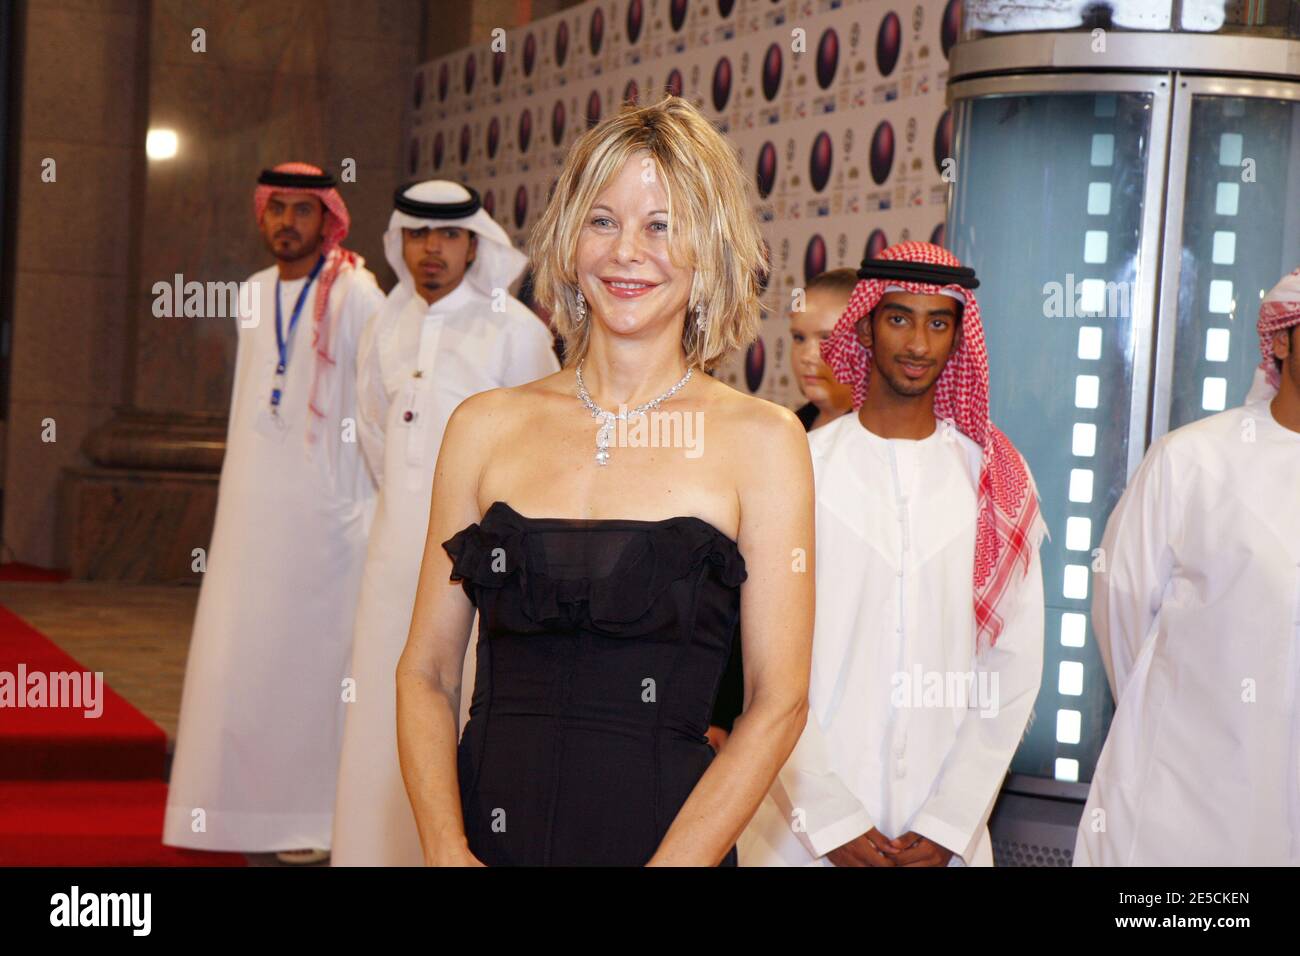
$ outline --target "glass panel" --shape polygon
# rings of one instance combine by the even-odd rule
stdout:
[[[1256,328],[1260,299],[1279,279],[1300,264],[1300,102],[1200,95],[1193,97],[1190,121],[1170,424],[1171,429],[1243,402],[1260,357]]]
[[[1042,549],[1046,606],[1044,677],[1031,727],[1013,762],[1012,772],[1089,781],[1113,711],[1108,685],[1096,651],[1089,618],[1092,550],[1098,547],[1106,519],[1126,484],[1133,365],[1133,295],[1139,270],[1138,253],[1152,97],[1147,94],[1070,94],[981,97],[958,102],[958,168],[948,234],[953,252],[976,269],[981,281],[978,292],[990,356],[992,418],[1024,454],[1035,476],[1051,538]]]

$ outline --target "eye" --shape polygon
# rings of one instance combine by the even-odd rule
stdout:
[[[663,226],[662,235],[668,231],[668,223],[661,221],[657,221],[651,224],[651,228],[653,231],[655,226]]]
[[[608,223],[613,221],[607,217],[601,216],[595,218],[591,220],[591,225],[599,225],[603,223]]]
[[[794,342],[798,343],[802,343],[805,339],[804,333],[798,332],[792,332],[792,338]]]
[[[894,313],[887,316],[887,321],[895,325],[900,325],[905,324],[906,318],[902,313]]]

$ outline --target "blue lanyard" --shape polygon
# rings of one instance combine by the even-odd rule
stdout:
[[[277,376],[284,376],[287,364],[287,339],[283,331],[280,290],[280,280],[277,276],[275,301],[276,315],[276,336],[278,352]],[[325,256],[321,256],[311,271],[303,288],[297,298],[289,323],[288,338],[292,336],[311,286],[324,264]],[[271,405],[276,408],[281,402],[282,390],[278,385],[272,389]]]

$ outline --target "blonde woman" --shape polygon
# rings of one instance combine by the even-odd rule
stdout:
[[[804,430],[791,411],[733,390],[706,374],[725,353],[754,339],[759,321],[758,275],[765,264],[748,182],[726,142],[690,103],[671,95],[656,105],[624,110],[588,131],[571,149],[548,207],[529,237],[537,299],[552,311],[566,347],[566,368],[528,385],[480,393],[458,406],[447,427],[435,474],[429,529],[411,628],[397,672],[399,753],[427,864],[434,865],[735,865],[734,844],[792,749],[805,722],[813,613],[813,507],[811,465]],[[715,757],[704,736],[738,613],[743,609],[746,706],[726,748]],[[480,618],[474,693],[463,738],[456,744],[462,664],[476,608]]]

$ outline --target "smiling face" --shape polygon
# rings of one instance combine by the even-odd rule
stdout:
[[[476,236],[472,231],[457,227],[425,227],[417,229],[402,228],[402,247],[403,259],[413,278],[416,290],[425,301],[431,304],[456,288],[473,262],[476,254]]]
[[[269,198],[261,218],[261,230],[268,248],[276,258],[284,262],[293,262],[317,254],[322,243],[325,218],[328,214],[319,198],[303,192],[273,192]]]
[[[588,318],[616,336],[637,336],[659,332],[666,326],[675,325],[680,335],[695,270],[675,265],[669,255],[667,196],[656,174],[648,153],[633,154],[596,199],[579,232],[575,260],[579,286],[587,302]]]
[[[800,390],[807,399],[821,407],[831,405],[846,407],[851,405],[851,387],[838,382],[822,358],[820,350],[821,343],[830,336],[849,299],[832,289],[818,288],[807,291],[804,311],[791,313],[790,322],[792,345],[792,368],[795,373]]]
[[[959,344],[960,303],[947,295],[923,295],[901,292],[884,294],[874,311],[859,324],[859,338],[863,345],[873,350],[873,371],[880,373],[878,381],[884,382],[897,396],[910,397],[925,396],[935,386],[949,358]]]

